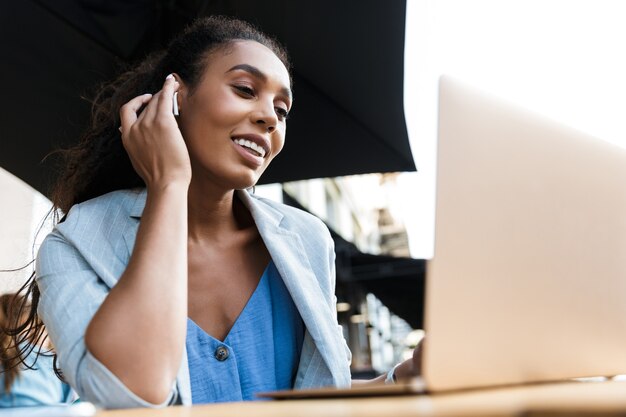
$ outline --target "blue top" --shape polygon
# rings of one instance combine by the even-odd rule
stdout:
[[[250,400],[256,400],[255,393],[292,388],[299,362],[304,333],[303,322],[283,281],[273,262],[271,261],[260,279],[259,284],[223,342],[206,333],[189,318],[186,342],[193,404]]]
[[[4,374],[0,372],[0,408],[6,408],[51,405],[63,403],[70,403],[74,400],[76,396],[69,386],[58,379],[54,373],[53,364],[53,357],[43,355],[38,358],[34,369],[22,368],[17,377],[12,384],[8,394],[4,392]],[[37,351],[36,349],[32,352],[33,356]]]

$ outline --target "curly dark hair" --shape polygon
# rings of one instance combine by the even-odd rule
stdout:
[[[248,40],[258,42],[271,50],[281,61],[290,73],[290,64],[286,51],[279,43],[248,23],[237,19],[220,16],[213,16],[197,19],[170,42],[166,49],[151,54],[131,70],[123,73],[115,80],[100,87],[92,102],[91,122],[76,146],[53,152],[61,157],[61,170],[51,192],[53,207],[48,215],[52,215],[55,223],[74,205],[115,190],[144,187],[143,179],[134,171],[129,157],[123,146],[118,128],[120,124],[119,110],[128,100],[145,93],[155,93],[161,89],[166,75],[176,72],[186,84],[191,95],[200,81],[211,55],[219,51],[226,51],[235,41]],[[34,272],[18,292],[24,295],[20,310],[27,311],[25,321],[5,331],[14,338],[13,346],[20,346],[12,357],[7,359],[6,364],[20,365],[36,346],[23,343],[44,338],[44,326],[37,314],[39,294]],[[58,377],[62,376],[54,361]]]
[[[220,49],[226,48],[233,42],[239,40],[251,40],[266,46],[275,53],[289,71],[290,67],[286,52],[279,44],[246,22],[226,17],[210,17],[197,20],[188,27],[163,50],[152,54],[133,70],[124,73],[111,83],[103,86],[93,101],[91,124],[76,147],[61,151],[63,169],[58,180],[52,189],[51,198],[55,207],[66,213],[74,205],[114,190],[144,186],[143,180],[134,170],[120,139],[120,125],[119,108],[131,99],[145,93],[155,93],[160,90],[167,75],[175,71],[188,86],[191,95],[201,78],[210,55]]]

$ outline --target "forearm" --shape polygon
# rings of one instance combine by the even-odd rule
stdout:
[[[164,401],[171,388],[179,367],[184,347],[187,311],[187,188],[183,186],[171,186],[156,190],[149,190],[145,208],[136,238],[135,246],[126,270],[98,310],[87,328],[85,342],[90,352],[113,373],[133,392],[147,401],[157,403]]]
[[[417,376],[420,370],[417,368],[413,359],[408,359],[395,366],[393,369],[393,372],[396,380],[400,379],[405,379]],[[386,373],[369,380],[352,380],[352,385],[365,385],[384,384],[388,376],[388,373]]]
[[[386,374],[382,374],[375,378],[367,380],[359,380],[361,379],[356,380],[352,379],[352,385],[354,386],[382,384],[384,383],[386,378]]]

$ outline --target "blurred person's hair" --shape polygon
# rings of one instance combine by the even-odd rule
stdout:
[[[24,362],[20,345],[20,341],[27,341],[32,343],[32,340],[21,338],[13,332],[16,329],[21,329],[28,316],[31,311],[30,304],[25,297],[15,293],[9,293],[0,295],[0,365],[4,378],[3,391],[8,394],[13,383],[19,375],[22,368],[19,365]]]

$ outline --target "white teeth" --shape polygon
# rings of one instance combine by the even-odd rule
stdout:
[[[255,143],[248,140],[242,139],[236,139],[233,141],[237,144],[251,149],[258,153],[262,157],[264,157],[266,153],[264,149],[260,146]]]

